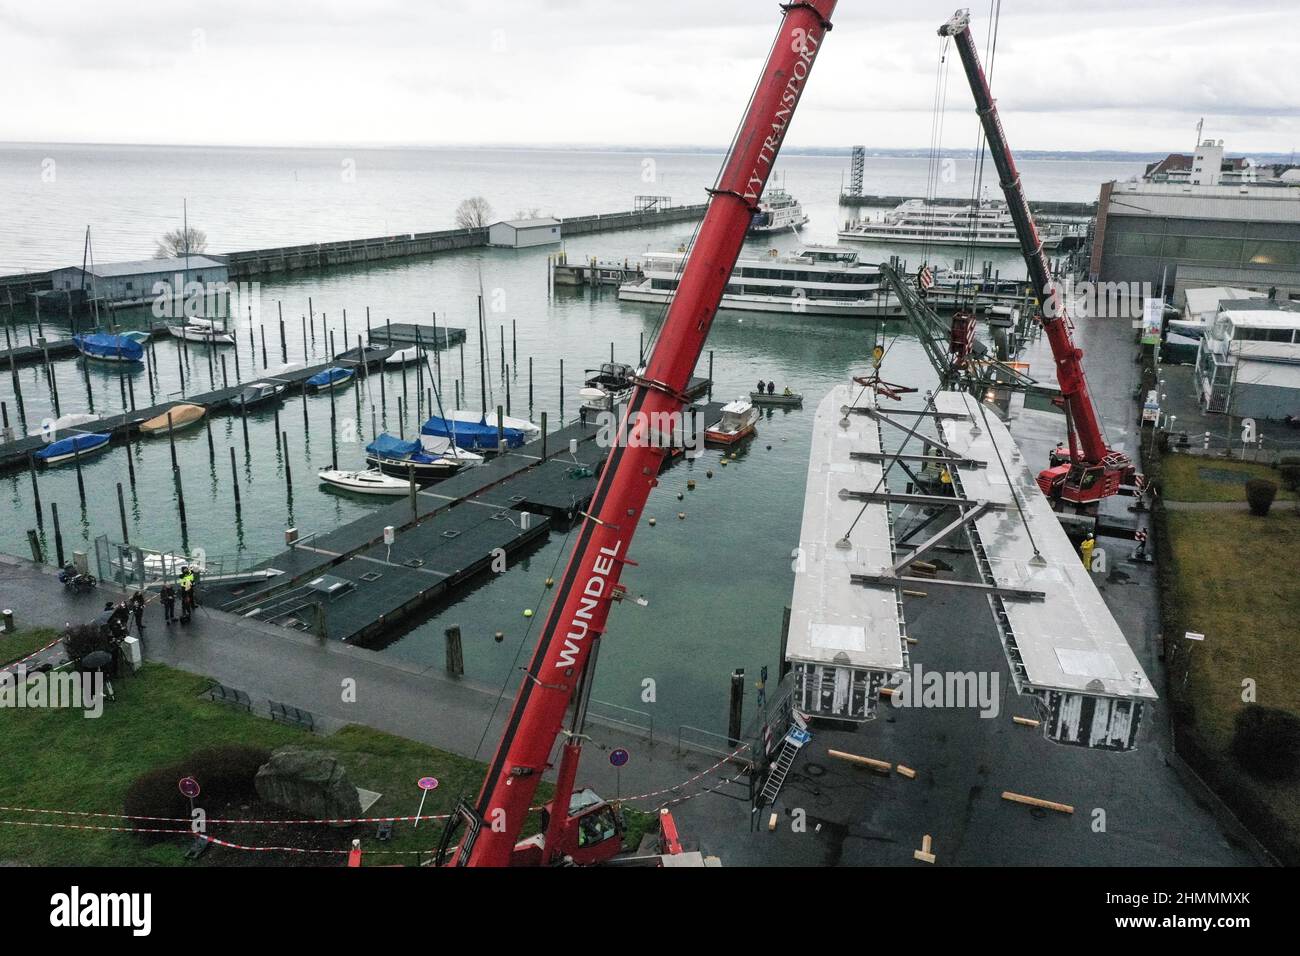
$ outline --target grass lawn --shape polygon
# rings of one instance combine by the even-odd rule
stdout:
[[[59,633],[51,629],[19,629],[12,633],[0,633],[0,666],[17,661],[44,647],[59,637]]]
[[[1300,714],[1300,577],[1295,574],[1295,556],[1300,546],[1300,514],[1289,504],[1275,507],[1267,518],[1257,518],[1243,512],[1164,512],[1173,560],[1164,578],[1164,628],[1178,655],[1191,654],[1171,666],[1171,692],[1193,706],[1193,726],[1199,743],[1210,758],[1222,764],[1222,780],[1248,794],[1255,805],[1268,807],[1283,826],[1292,845],[1300,848],[1300,786],[1263,783],[1237,768],[1229,753],[1235,716],[1242,707],[1243,680],[1252,679],[1257,687],[1256,702]],[[1182,640],[1180,635],[1189,630],[1206,634],[1203,644]]]
[[[290,744],[325,749],[338,754],[354,784],[383,794],[366,816],[414,815],[419,802],[418,778],[432,775],[441,783],[425,802],[424,813],[449,812],[461,795],[476,793],[483,779],[484,765],[421,744],[359,726],[350,726],[326,738],[201,699],[207,680],[157,664],[147,664],[139,675],[116,682],[117,701],[106,703],[102,717],[87,720],[79,710],[0,710],[0,805],[118,813],[129,784],[145,770],[179,761],[200,748],[235,743],[274,748]],[[0,860],[42,865],[194,865],[181,859],[189,840],[179,836],[149,847],[130,833],[23,827],[0,824]],[[391,843],[378,843],[372,825],[334,832],[339,838],[362,837],[364,850],[427,850],[437,846],[440,827],[427,821],[414,830],[411,823],[396,823]],[[124,826],[130,824],[117,819],[74,818],[0,811],[0,819]],[[266,856],[213,846],[200,862],[254,865]],[[367,863],[416,863],[417,856],[374,856]],[[256,834],[244,828],[236,842],[257,843]],[[216,838],[229,835],[215,823],[207,831]],[[549,784],[543,784],[539,802],[550,796]],[[343,856],[324,858],[343,864]],[[185,824],[155,824],[166,829]]]
[[[1197,502],[1242,502],[1246,501],[1245,482],[1253,478],[1264,478],[1278,485],[1277,501],[1293,499],[1295,495],[1282,486],[1278,471],[1267,465],[1226,459],[1204,458],[1178,454],[1165,454],[1161,460],[1164,497],[1170,500]]]

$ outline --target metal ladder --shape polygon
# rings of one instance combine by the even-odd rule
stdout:
[[[788,736],[783,741],[775,761],[769,773],[759,798],[758,805],[761,807],[773,805],[801,746]]]

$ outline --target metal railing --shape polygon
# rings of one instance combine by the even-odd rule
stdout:
[[[604,723],[609,723],[625,726],[648,735],[649,742],[653,745],[655,740],[654,719],[653,715],[647,712],[600,700],[595,698],[590,698],[588,706],[588,712],[590,716]],[[626,716],[613,716],[599,712],[597,708],[608,708]],[[636,722],[636,717],[643,718],[643,722]]]

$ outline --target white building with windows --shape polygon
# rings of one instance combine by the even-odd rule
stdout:
[[[561,221],[553,218],[536,218],[496,222],[489,226],[489,245],[510,248],[522,248],[561,242]]]
[[[1282,419],[1289,415],[1300,418],[1300,310],[1252,308],[1235,309],[1222,309],[1201,341],[1197,359],[1195,377],[1201,405],[1206,411],[1260,419]]]

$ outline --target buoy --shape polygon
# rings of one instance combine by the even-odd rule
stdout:
[[[684,494],[680,492],[676,495],[678,500],[683,500],[684,498]]]
[[[655,517],[650,517],[648,520],[648,524],[653,527],[657,523]]]
[[[720,465],[725,467],[728,463],[728,459],[724,458],[720,460]]]
[[[766,447],[766,450],[772,450],[772,445],[768,444]]]
[[[494,636],[494,640],[498,643],[502,642],[504,639],[504,633],[501,631],[497,631]]]
[[[683,512],[679,512],[677,516],[678,516],[679,520],[684,520],[686,516],[687,515]]]
[[[713,473],[711,469],[706,471],[706,477],[710,479],[713,477]]]
[[[531,618],[533,615],[533,610],[529,608],[525,608],[522,615],[526,618]]]
[[[548,576],[545,581],[545,586],[548,588],[552,587],[555,583],[553,577]]]
[[[687,483],[688,490],[694,490],[696,486],[695,479],[690,479]]]

